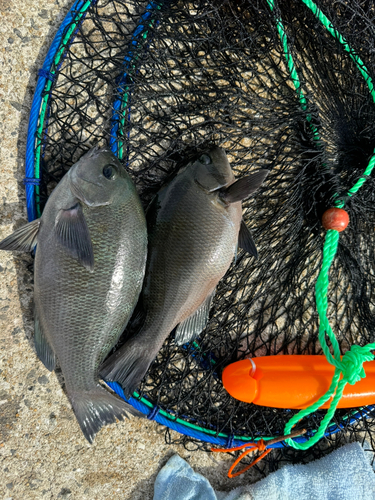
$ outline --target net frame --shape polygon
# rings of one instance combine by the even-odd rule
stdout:
[[[43,155],[43,136],[48,125],[48,107],[49,91],[56,74],[63,61],[66,52],[84,20],[87,10],[98,2],[95,0],[85,1],[81,0],[74,3],[58,31],[49,51],[39,77],[34,97],[30,118],[27,143],[26,166],[26,175],[25,179],[27,198],[28,220],[33,220],[40,212],[38,199],[40,195],[39,190],[41,174],[41,159]],[[153,419],[166,426],[179,432],[200,440],[216,444],[235,446],[254,439],[250,436],[241,436],[227,434],[210,429],[206,429],[177,417],[171,412],[166,411],[136,393],[129,401],[132,405]],[[131,38],[128,54],[124,58],[124,78],[118,82],[118,95],[126,94],[126,75],[136,67],[136,61],[137,55],[131,52],[135,46],[143,47],[147,39],[147,32],[152,23],[157,23],[157,16],[152,17],[153,13],[161,8],[162,2],[151,2],[147,6],[136,27]],[[116,139],[120,124],[124,117],[119,117],[119,112],[125,101],[121,98],[115,102],[112,118],[111,139],[111,148],[118,155],[121,147]],[[372,416],[375,407],[368,407],[354,412],[346,418],[348,422],[352,423],[363,417]],[[342,429],[344,425],[333,424],[327,429],[326,436],[330,436]],[[120,396],[124,397],[121,388],[116,384],[109,384]],[[295,438],[297,442],[305,442],[308,437]],[[286,443],[276,443],[274,447],[284,447]],[[56,69],[51,72],[52,64]],[[267,438],[272,439],[273,435]]]

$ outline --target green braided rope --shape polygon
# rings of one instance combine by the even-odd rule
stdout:
[[[336,368],[330,387],[326,394],[310,407],[310,413],[314,412],[330,398],[334,395],[332,403],[318,430],[306,444],[297,446],[293,440],[287,440],[289,445],[296,448],[305,449],[310,447],[323,437],[336,409],[346,383],[353,384],[365,375],[362,362],[373,360],[371,350],[375,349],[375,344],[370,344],[364,347],[353,345],[340,362],[340,352],[338,344],[327,319],[326,314],[328,304],[327,297],[329,268],[336,253],[339,233],[333,230],[328,231],[324,248],[322,270],[319,276],[320,280],[318,295],[321,299],[318,306],[319,316],[324,319],[321,321],[320,334],[323,338],[321,342],[327,357]],[[303,93],[298,75],[294,65],[293,59],[288,49],[286,34],[280,19],[277,19],[277,29],[280,36],[291,77],[303,110],[307,111],[307,101]],[[375,163],[375,155],[371,160],[363,176],[348,193],[349,197],[355,193],[361,186],[374,167]],[[223,433],[216,434],[216,431],[204,428],[198,425],[182,420],[177,417],[176,421],[184,425],[208,434],[229,437]],[[327,327],[331,332],[331,340],[336,358],[332,356],[324,338]],[[289,434],[294,424],[302,418],[300,413],[291,419],[285,428],[284,434]],[[144,398],[140,398],[138,392],[132,395],[151,408],[154,405]],[[234,438],[246,442],[252,439],[247,436],[234,436]],[[315,140],[319,140],[318,131],[310,124]],[[275,9],[273,0],[267,0],[271,10]],[[167,412],[160,410],[160,414],[170,416]],[[307,114],[306,119],[311,123],[311,115]],[[270,436],[262,439],[272,439]],[[344,378],[339,380],[342,373]]]
[[[283,47],[284,54],[292,81],[296,91],[300,104],[302,110],[307,112],[307,101],[303,91],[301,87],[301,83],[299,77],[296,67],[294,63],[293,57],[289,50],[288,39],[281,18],[276,17],[275,21],[277,30]],[[314,136],[314,140],[319,144],[320,139],[319,135],[318,130],[312,123],[312,117],[308,112],[306,115],[306,119]],[[270,8],[271,12],[274,12],[275,8],[274,0],[266,0]]]
[[[374,154],[373,154],[366,169],[363,174],[352,188],[348,190],[347,195],[348,196],[350,197],[357,192],[364,183],[366,179],[371,173],[375,166],[375,154]],[[335,205],[335,206],[339,208],[343,208],[344,204],[345,203],[341,200],[336,200]],[[375,153],[375,149],[374,152]]]
[[[324,26],[331,35],[339,41],[342,45],[345,51],[347,51],[359,70],[363,76],[369,88],[371,94],[375,103],[375,91],[373,83],[368,71],[363,62],[360,58],[349,45],[345,38],[334,28],[332,24],[329,20],[312,0],[302,0],[303,3],[308,7]]]
[[[319,20],[331,35],[341,43],[345,51],[348,52],[351,58],[364,78],[374,102],[375,104],[375,90],[373,82],[365,65],[361,59],[349,45],[345,38],[334,28],[332,24],[322,11],[318,7],[315,3],[310,0],[301,0],[313,13]],[[356,193],[366,180],[366,176],[370,175],[375,163],[375,153],[370,160],[369,164],[363,175],[352,188],[348,191],[347,196],[351,196]],[[345,202],[337,200],[334,205],[339,208],[343,208]]]
[[[339,236],[339,231],[328,229],[323,249],[323,258],[322,265],[315,288],[317,309],[319,316],[319,339],[324,353],[328,361],[336,367],[329,390],[315,403],[292,417],[285,427],[284,434],[290,434],[293,426],[306,416],[316,411],[331,398],[333,398],[329,408],[318,429],[312,437],[304,443],[297,443],[291,439],[286,440],[287,444],[296,449],[306,450],[315,444],[324,436],[326,429],[330,423],[347,383],[352,385],[366,376],[363,367],[363,363],[374,359],[374,355],[369,351],[375,350],[375,343],[369,344],[363,347],[355,345],[341,358],[339,345],[327,317],[328,301],[327,297],[329,284],[329,270],[337,251]],[[333,27],[331,22],[311,0],[301,0],[312,11],[333,37],[340,41],[343,47],[347,51],[365,80],[375,103],[375,89],[366,67],[363,62],[346,41]],[[280,18],[276,18],[276,25],[284,51],[285,56],[292,80],[303,111],[307,111],[307,102],[300,85],[300,81],[287,42],[287,37]],[[372,171],[375,165],[375,155],[373,155],[363,175],[352,188],[348,191],[347,196],[351,196],[358,191]],[[318,132],[311,124],[311,115],[307,114],[307,119],[313,131],[315,140],[319,140]],[[335,206],[340,208],[344,207],[344,201],[336,199]],[[274,12],[274,0],[267,0],[270,9]],[[333,356],[326,341],[326,335],[329,339],[333,350]]]
[[[316,411],[333,396],[330,406],[317,431],[306,443],[297,443],[291,439],[285,441],[295,449],[305,450],[317,443],[324,435],[327,427],[330,423],[347,383],[353,385],[362,378],[366,376],[363,366],[363,362],[373,360],[374,356],[369,352],[375,349],[375,343],[369,344],[363,347],[354,344],[342,358],[338,342],[330,325],[327,316],[328,301],[327,297],[329,282],[329,269],[336,254],[339,237],[339,232],[335,230],[327,230],[323,251],[323,260],[321,270],[315,287],[317,308],[319,316],[319,339],[324,353],[330,363],[335,366],[335,370],[330,387],[326,393],[311,406],[301,411],[289,420],[284,429],[284,434],[289,434],[294,426],[304,417]],[[333,356],[326,341],[326,334],[331,343],[333,352]]]

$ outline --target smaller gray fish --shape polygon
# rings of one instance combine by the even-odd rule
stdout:
[[[37,243],[34,267],[35,334],[34,341],[37,354],[47,368],[52,372],[58,359],[65,381],[66,391],[81,429],[89,442],[103,425],[111,423],[129,413],[141,415],[128,404],[112,394],[99,384],[99,367],[123,331],[132,313],[141,290],[145,269],[147,249],[147,236],[145,216],[135,187],[130,177],[116,157],[108,150],[93,149],[82,157],[63,178],[49,197],[41,218],[24,226],[0,242],[0,249],[31,251]]]
[[[148,210],[149,236],[148,260],[142,296],[146,312],[145,322],[139,333],[129,340],[103,364],[100,373],[106,380],[120,382],[126,395],[130,395],[139,384],[169,333],[177,326],[175,341],[180,345],[192,340],[202,331],[207,323],[211,304],[217,284],[227,271],[237,251],[238,245],[257,257],[257,251],[249,231],[243,221],[241,200],[254,193],[261,185],[270,171],[262,170],[236,181],[225,153],[222,149],[215,147],[205,153],[196,161],[183,168],[172,181],[158,193]]]

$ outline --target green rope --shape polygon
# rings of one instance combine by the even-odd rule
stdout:
[[[336,368],[328,391],[315,403],[292,417],[285,427],[284,434],[290,434],[291,430],[301,419],[317,410],[331,398],[332,400],[329,408],[318,429],[312,437],[304,443],[297,443],[292,439],[286,439],[287,444],[296,449],[305,450],[317,443],[324,435],[326,430],[332,419],[347,383],[353,385],[366,375],[363,367],[363,363],[374,359],[374,355],[370,352],[375,349],[375,343],[369,344],[363,347],[355,345],[341,358],[339,345],[327,317],[328,302],[329,270],[337,251],[339,236],[339,232],[335,230],[328,230],[326,236],[324,245],[322,266],[315,286],[316,301],[319,318],[319,340],[327,360]],[[375,92],[373,83],[368,71],[360,57],[354,52],[345,39],[333,27],[331,22],[311,0],[301,0],[311,10],[332,36],[338,40],[349,54],[364,78],[375,103]],[[300,85],[300,81],[288,46],[286,34],[280,16],[275,20],[290,74],[303,111],[307,111],[307,102]],[[347,193],[349,197],[357,192],[371,173],[375,165],[375,153],[371,158],[363,175]],[[345,205],[344,201],[336,199],[335,206],[341,208]],[[274,0],[267,0],[270,10],[274,11]],[[319,140],[318,132],[314,127],[313,131],[315,140]],[[325,338],[328,337],[332,348],[333,356]],[[311,115],[307,114],[307,120],[312,128]]]
[[[374,356],[369,352],[375,349],[375,343],[369,344],[363,347],[354,344],[349,351],[345,353],[342,359],[338,342],[330,325],[327,316],[328,302],[327,295],[329,283],[329,269],[336,254],[339,237],[339,232],[335,230],[327,230],[323,251],[323,258],[322,267],[315,287],[317,308],[319,316],[319,339],[324,353],[330,363],[336,367],[329,390],[321,398],[308,408],[302,410],[289,420],[284,429],[284,434],[289,434],[291,430],[301,419],[317,410],[333,396],[331,404],[316,433],[306,443],[297,443],[291,439],[285,441],[295,449],[305,450],[317,443],[324,435],[327,427],[330,423],[347,383],[353,385],[362,378],[366,376],[363,366],[363,362],[373,360]],[[333,356],[326,341],[326,335],[329,339],[333,349]]]
[[[363,76],[369,88],[371,94],[375,103],[375,91],[373,83],[368,71],[363,62],[360,58],[349,45],[345,38],[334,28],[332,24],[329,20],[317,6],[313,1],[309,0],[302,0],[303,3],[308,7],[324,26],[331,35],[339,41],[342,45],[345,51],[347,51],[359,70]]]
[[[307,101],[303,91],[301,87],[301,83],[299,77],[296,67],[294,63],[293,57],[289,50],[288,39],[282,21],[280,17],[276,17],[275,21],[277,30],[283,47],[284,56],[285,56],[290,75],[298,97],[302,111],[307,111]],[[307,112],[306,119],[314,136],[314,139],[319,146],[320,140],[318,130],[312,123],[312,116]],[[271,11],[274,12],[275,8],[274,0],[266,0],[269,6]]]

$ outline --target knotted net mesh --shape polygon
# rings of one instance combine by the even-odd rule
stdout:
[[[134,0],[93,0],[81,21],[77,24],[62,57],[51,66],[51,86],[44,94],[47,104],[44,126],[36,136],[40,154],[42,184],[37,188],[37,206],[41,210],[50,192],[66,171],[90,146],[110,144],[133,177],[145,208],[152,197],[178,169],[212,143],[225,148],[237,178],[262,167],[272,171],[256,196],[243,202],[243,216],[257,244],[259,261],[241,251],[217,289],[208,325],[196,343],[178,348],[170,335],[138,390],[139,395],[183,419],[220,434],[255,437],[281,435],[294,411],[261,407],[233,400],[222,387],[220,373],[226,365],[238,359],[275,354],[321,354],[314,289],[321,262],[324,233],[320,221],[322,213],[333,204],[335,193],[342,198],[363,173],[375,148],[375,106],[364,78],[340,42],[332,36],[300,0],[280,1],[272,12],[266,0],[157,1],[150,3]],[[346,207],[350,214],[350,225],[340,238],[338,251],[330,272],[328,316],[343,353],[353,344],[364,345],[375,340],[374,292],[375,282],[374,238],[375,216],[375,179],[370,176],[358,194],[347,200]],[[349,2],[320,0],[317,4],[365,64],[370,76],[374,77],[375,2],[358,0]],[[267,458],[271,470],[283,460],[300,461],[317,457],[348,440],[371,437],[371,410],[337,410],[334,421],[343,430],[329,436],[307,453],[283,448]],[[277,19],[281,19],[306,101],[304,110],[294,86],[277,27]],[[319,411],[303,420],[302,425],[313,433],[326,412]],[[206,448],[206,444],[187,436],[180,436],[186,446]],[[317,128],[320,140],[316,140],[311,125]]]

